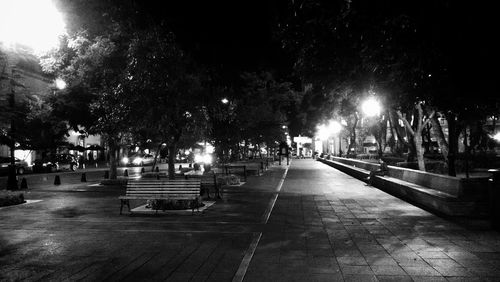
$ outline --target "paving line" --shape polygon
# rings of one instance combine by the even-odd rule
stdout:
[[[288,171],[289,167],[288,165],[280,181],[275,190],[276,191],[272,198],[272,199],[264,214],[262,219],[262,223],[267,224],[268,221],[270,217],[270,215],[273,209],[279,194],[282,188],[282,186],[284,182]]]
[[[258,245],[260,240],[262,236],[262,232],[257,233],[253,233],[253,238],[251,243],[249,247],[245,253],[245,255],[234,277],[233,278],[232,282],[242,282],[246,274],[248,268]],[[271,213],[274,207],[276,201],[285,179],[289,168],[288,165],[282,177],[275,190],[276,192],[271,201],[263,216],[263,224],[267,224]]]
[[[254,254],[259,242],[262,235],[261,231],[260,233],[255,233],[254,232],[252,241],[249,247],[245,253],[245,255],[234,277],[233,278],[232,282],[242,282],[246,273],[246,272]]]

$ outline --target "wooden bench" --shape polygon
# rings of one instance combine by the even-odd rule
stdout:
[[[247,170],[246,165],[226,165],[223,167],[226,175],[228,175],[232,173],[234,173],[235,170],[239,169],[243,169],[243,174],[245,183],[247,180]]]
[[[118,197],[121,201],[120,214],[122,214],[123,205],[127,205],[129,212],[131,212],[130,205],[130,200],[189,200],[193,201],[191,207],[194,213],[195,204],[198,210],[200,199],[200,179],[184,179],[166,180],[144,179],[138,180],[129,180],[127,184],[126,195]]]
[[[214,198],[218,198],[220,199],[222,198],[222,194],[220,190],[220,185],[218,185],[216,174],[213,172],[209,173],[206,173],[202,175],[195,175],[197,174],[189,175],[185,175],[185,179],[200,179],[201,189],[200,195],[202,195],[206,192],[209,199],[210,199],[210,190],[213,190]]]

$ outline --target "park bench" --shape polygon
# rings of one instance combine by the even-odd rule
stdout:
[[[200,179],[183,179],[167,180],[145,179],[136,180],[128,181],[125,196],[118,197],[121,201],[120,214],[122,214],[123,205],[127,205],[129,212],[131,212],[130,205],[130,200],[187,200],[192,201],[191,207],[194,213],[195,205],[198,210],[200,198]]]
[[[210,190],[213,190],[214,198],[222,198],[222,194],[221,192],[220,185],[218,185],[217,178],[216,174],[213,172],[208,172],[210,173],[205,173],[201,175],[195,174],[185,174],[185,179],[198,179],[200,180],[201,188],[201,195],[202,195],[206,192],[209,199],[210,199]]]
[[[223,168],[225,175],[234,174],[239,170],[243,170],[242,171],[245,183],[247,180],[247,166],[245,165],[224,165]]]

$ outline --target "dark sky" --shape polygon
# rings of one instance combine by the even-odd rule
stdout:
[[[196,57],[200,61],[205,64],[217,66],[220,70],[229,72],[248,71],[254,71],[264,69],[276,69],[283,70],[289,67],[289,62],[279,44],[273,37],[276,25],[277,5],[276,1],[266,1],[262,0],[248,1],[164,1],[153,4],[145,4],[143,8],[147,14],[153,14],[155,18],[165,21],[166,25],[173,30],[182,46]]]

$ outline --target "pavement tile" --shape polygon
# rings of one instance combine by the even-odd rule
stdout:
[[[357,274],[344,274],[344,281],[361,282],[374,282],[378,281],[376,276],[375,275]]]
[[[475,276],[474,274],[465,268],[463,267],[452,267],[438,266],[434,266],[434,270],[435,269],[444,276],[448,277],[453,276],[457,276],[468,277]]]
[[[372,265],[371,268],[374,273],[378,276],[379,275],[406,275],[406,273],[400,266],[388,265]]]
[[[337,257],[337,260],[340,265],[368,265],[364,257],[351,257],[345,256],[343,257]]]
[[[440,276],[442,275],[433,268],[429,266],[409,266],[403,265],[401,266],[408,275],[415,276]]]
[[[448,280],[444,277],[432,276],[411,276],[414,282],[444,282]]]
[[[341,265],[341,270],[344,275],[351,274],[356,275],[354,274],[372,275],[374,274],[370,267],[369,266],[365,266],[345,265]]]
[[[378,275],[376,276],[379,282],[413,282],[413,281],[410,276],[404,275]]]

